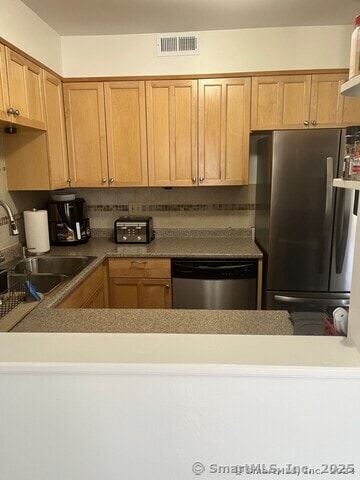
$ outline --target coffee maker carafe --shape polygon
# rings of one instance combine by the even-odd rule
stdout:
[[[48,204],[48,214],[50,241],[51,245],[74,245],[87,242],[91,235],[90,225],[87,210],[87,206],[86,201],[82,198],[78,198],[68,201],[53,201]]]

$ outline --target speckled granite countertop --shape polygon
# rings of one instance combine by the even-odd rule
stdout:
[[[56,309],[56,305],[64,298],[98,265],[107,257],[187,257],[262,258],[262,254],[250,237],[217,237],[207,238],[161,237],[146,245],[116,245],[111,238],[93,238],[88,243],[72,247],[51,247],[51,255],[90,255],[97,258],[74,278],[66,281],[53,292],[45,296],[44,300],[10,331],[15,332],[46,332],[83,333],[87,332],[106,333],[162,333],[217,334],[276,335],[293,335],[293,327],[286,311],[222,311],[200,310],[132,310],[106,309],[99,310],[91,309]]]
[[[131,245],[115,244],[113,239],[109,238],[92,238],[88,243],[71,247],[51,247],[51,253],[55,255],[93,255],[97,256],[101,255],[111,257],[187,257],[252,258],[262,258],[262,253],[250,237],[161,237],[157,238],[149,244],[137,244]]]

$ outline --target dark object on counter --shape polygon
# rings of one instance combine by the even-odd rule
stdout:
[[[50,241],[51,245],[74,245],[87,242],[91,236],[90,224],[87,212],[87,206],[86,201],[82,198],[78,198],[70,201],[54,201],[48,204],[48,214]]]
[[[208,259],[172,259],[173,308],[186,309],[241,310],[256,310],[257,298],[257,282],[258,264],[257,260],[221,259],[212,260]]]
[[[153,221],[152,217],[140,216],[123,216],[116,219],[114,225],[115,239],[115,243],[136,244],[146,244],[155,238],[155,233],[153,229]]]

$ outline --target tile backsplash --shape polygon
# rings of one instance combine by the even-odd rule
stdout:
[[[137,208],[136,214],[153,216],[154,222],[154,228],[250,228],[254,226],[255,198],[255,185],[231,187],[153,188],[81,189],[77,189],[77,196],[85,198],[88,205],[88,211],[92,228],[112,228],[116,218],[129,213],[129,204],[134,204]]]

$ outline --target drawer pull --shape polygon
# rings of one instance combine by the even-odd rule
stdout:
[[[148,261],[133,260],[132,262],[131,260],[131,265],[135,267],[142,267],[144,268],[147,262]]]

